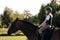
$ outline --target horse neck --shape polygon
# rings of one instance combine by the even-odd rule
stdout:
[[[32,25],[27,23],[22,22],[23,24],[22,23],[23,27],[20,27],[20,30],[28,37],[35,36],[35,32],[36,28]]]

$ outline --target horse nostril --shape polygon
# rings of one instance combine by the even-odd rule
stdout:
[[[8,35],[12,35],[11,34],[8,30],[8,33],[7,31]]]
[[[11,34],[12,33],[8,33],[9,37]]]

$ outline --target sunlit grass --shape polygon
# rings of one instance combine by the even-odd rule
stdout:
[[[0,34],[7,34],[8,29],[6,28],[0,28]]]
[[[28,39],[24,36],[0,36],[0,40],[26,40]]]

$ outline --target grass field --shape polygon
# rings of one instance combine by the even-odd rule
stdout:
[[[15,33],[15,35],[9,36],[7,34],[8,29],[6,28],[0,28],[0,40],[27,40],[26,36],[20,32],[20,31]],[[20,33],[20,34],[19,35],[19,33]],[[18,35],[17,36],[17,34],[18,34]]]
[[[0,36],[0,40],[26,40],[28,39],[24,36]]]

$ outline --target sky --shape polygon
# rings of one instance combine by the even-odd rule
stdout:
[[[10,8],[14,11],[16,11],[16,10],[21,13],[23,13],[25,9],[30,10],[30,12],[33,16],[34,15],[38,13],[40,9],[42,4],[46,4],[51,2],[51,0],[0,0],[0,14],[3,14],[3,12],[6,6],[9,8]]]

